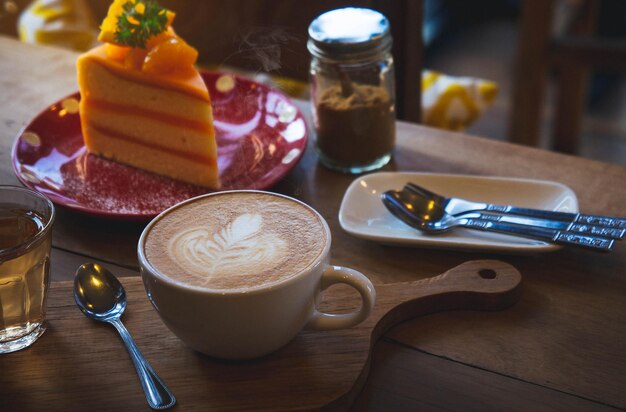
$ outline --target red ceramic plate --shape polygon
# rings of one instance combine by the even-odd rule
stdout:
[[[14,172],[23,184],[46,195],[58,205],[95,216],[133,220],[147,220],[174,204],[209,191],[205,188],[174,180],[110,161],[88,153],[83,143],[77,104],[80,96],[77,92],[47,108],[20,132],[13,147],[12,156]],[[308,136],[304,117],[288,97],[273,89],[245,78],[222,73],[202,72],[203,77],[211,95],[218,146],[218,162],[223,190],[242,189],[267,189],[286,175],[298,162],[306,147]]]

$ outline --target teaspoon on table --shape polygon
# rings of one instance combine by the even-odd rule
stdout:
[[[556,244],[580,247],[595,251],[608,252],[612,249],[615,240],[563,231],[556,229],[532,226],[489,220],[481,216],[473,217],[456,217],[447,213],[439,203],[432,201],[422,201],[425,199],[412,196],[404,191],[389,190],[382,194],[382,201],[389,211],[396,217],[408,225],[427,233],[435,234],[445,232],[457,227],[496,232],[540,240]]]
[[[166,409],[177,403],[175,397],[154,371],[148,362],[143,356],[127,330],[122,323],[120,318],[126,307],[127,303],[125,290],[117,278],[110,272],[99,264],[87,263],[80,266],[77,271],[74,282],[74,296],[76,303],[84,314],[91,319],[112,324],[119,333],[127,348],[136,369],[149,406],[153,409]]]

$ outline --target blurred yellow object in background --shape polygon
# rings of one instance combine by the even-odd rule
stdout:
[[[20,39],[24,42],[59,46],[81,51],[87,50],[95,45],[98,32],[96,23],[87,4],[84,0],[36,0],[29,5],[20,15],[18,22],[18,32]]]
[[[427,125],[444,129],[460,131],[465,129],[481,115],[493,102],[498,92],[498,86],[495,82],[471,77],[458,77],[446,75],[435,71],[424,70],[422,74],[422,122]]]

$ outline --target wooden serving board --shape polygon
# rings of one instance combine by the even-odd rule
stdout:
[[[511,306],[519,297],[521,277],[518,271],[508,263],[492,260],[467,262],[435,277],[413,282],[377,286],[377,300],[373,313],[365,322],[351,329],[336,331],[303,331],[289,344],[273,354],[257,360],[241,362],[222,361],[199,354],[188,348],[165,327],[147,299],[140,278],[123,278],[129,302],[123,320],[145,356],[177,397],[178,402],[174,409],[189,410],[262,410],[345,409],[349,406],[367,378],[371,345],[390,327],[409,318],[440,311],[458,309],[497,310]],[[60,282],[51,287],[48,304],[48,331],[28,349],[0,357],[0,410],[35,410],[149,410],[131,362],[115,330],[109,325],[97,323],[84,317],[74,303],[71,282]],[[358,295],[350,288],[336,287],[325,292],[324,309],[341,312],[359,304]]]

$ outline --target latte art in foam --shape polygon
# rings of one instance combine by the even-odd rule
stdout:
[[[201,197],[173,208],[156,219],[147,230],[144,248],[146,259],[161,275],[188,286],[223,291],[261,288],[282,282],[309,268],[316,262],[330,242],[328,228],[317,213],[299,202],[270,193],[241,191],[243,192],[225,192]]]
[[[271,233],[263,234],[262,228],[263,217],[257,214],[242,214],[224,228],[216,228],[200,227],[187,229],[173,238],[169,250],[172,258],[176,260],[190,273],[200,278],[206,284],[214,274],[225,268],[231,273],[243,273],[252,272],[260,267],[275,266],[285,261],[287,249],[285,241]]]

